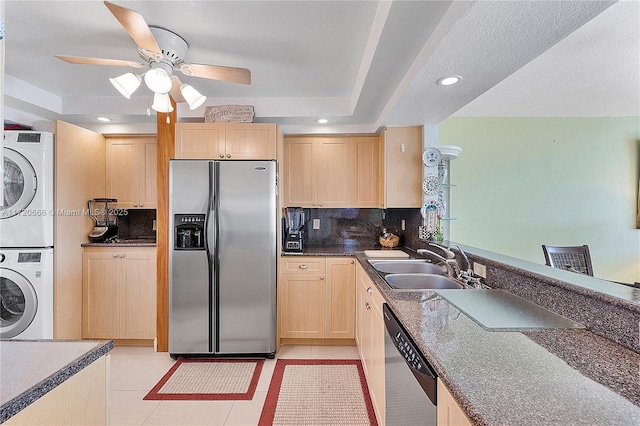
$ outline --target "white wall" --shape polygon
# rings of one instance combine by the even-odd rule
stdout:
[[[438,129],[439,144],[450,144],[462,147],[462,153],[451,165],[451,183],[458,185],[451,190],[451,215],[459,219],[451,223],[451,240],[538,263],[545,264],[541,245],[589,245],[596,277],[627,282],[640,281],[640,230],[636,228],[640,146],[640,117],[610,118],[452,118],[442,121]]]

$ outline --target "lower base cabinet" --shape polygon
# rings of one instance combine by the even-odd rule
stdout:
[[[379,425],[383,426],[385,422],[385,350],[384,345],[385,327],[382,312],[382,306],[384,299],[361,265],[358,264],[356,270],[356,340],[375,413]]]
[[[327,343],[336,342],[353,342],[355,322],[354,314],[355,284],[355,260],[350,257],[333,258],[315,257],[282,257],[281,262],[278,293],[279,301],[279,319],[280,338],[285,340],[294,339]]]
[[[447,388],[439,378],[437,384],[437,426],[473,426],[472,422],[467,417],[460,406],[457,403]]]
[[[83,338],[116,339],[154,339],[156,334],[156,248],[152,247],[85,247],[83,254]]]

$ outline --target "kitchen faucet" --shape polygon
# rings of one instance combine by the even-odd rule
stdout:
[[[459,245],[454,243],[447,248],[450,252],[452,248],[456,248],[464,259],[466,263],[467,268],[466,271],[467,274],[472,275],[473,273],[471,265],[469,260],[466,254],[461,248]],[[455,253],[454,256],[455,258]]]
[[[430,250],[426,249],[418,249],[416,253],[430,256],[438,260],[445,266],[447,270],[447,274],[452,277],[457,278],[460,273],[460,269],[459,265],[455,259],[448,259]]]

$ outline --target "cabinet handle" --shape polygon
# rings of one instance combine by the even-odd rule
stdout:
[[[137,207],[138,206],[135,202],[134,205],[134,207]]]
[[[125,257],[125,255],[121,255],[118,257],[123,258]]]
[[[220,158],[224,158],[224,154],[220,153],[222,154],[219,154],[219,156]]]
[[[309,267],[305,264],[302,264],[298,266],[300,267],[298,268],[302,269],[306,269]]]
[[[352,260],[351,259],[350,264],[354,264],[354,261]]]
[[[321,275],[320,280],[324,280],[324,276],[322,276]]]
[[[370,310],[370,306],[368,302],[365,302],[365,306],[367,310]]]
[[[226,154],[227,158],[231,158],[231,154],[227,154],[227,156]]]
[[[140,207],[143,207],[143,204],[140,204]]]
[[[366,293],[372,294],[372,288],[370,287],[368,287],[366,291],[368,292]]]
[[[113,258],[117,258],[118,256],[119,255],[115,254],[114,253]]]

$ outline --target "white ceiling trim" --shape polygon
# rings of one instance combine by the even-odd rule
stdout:
[[[380,1],[376,10],[368,40],[365,48],[360,66],[355,83],[351,98],[351,114],[354,112],[361,94],[366,78],[369,73],[370,68],[390,11],[393,1]]]
[[[4,95],[18,100],[58,114],[62,113],[62,98],[24,81],[10,75],[6,74],[4,76]]]

